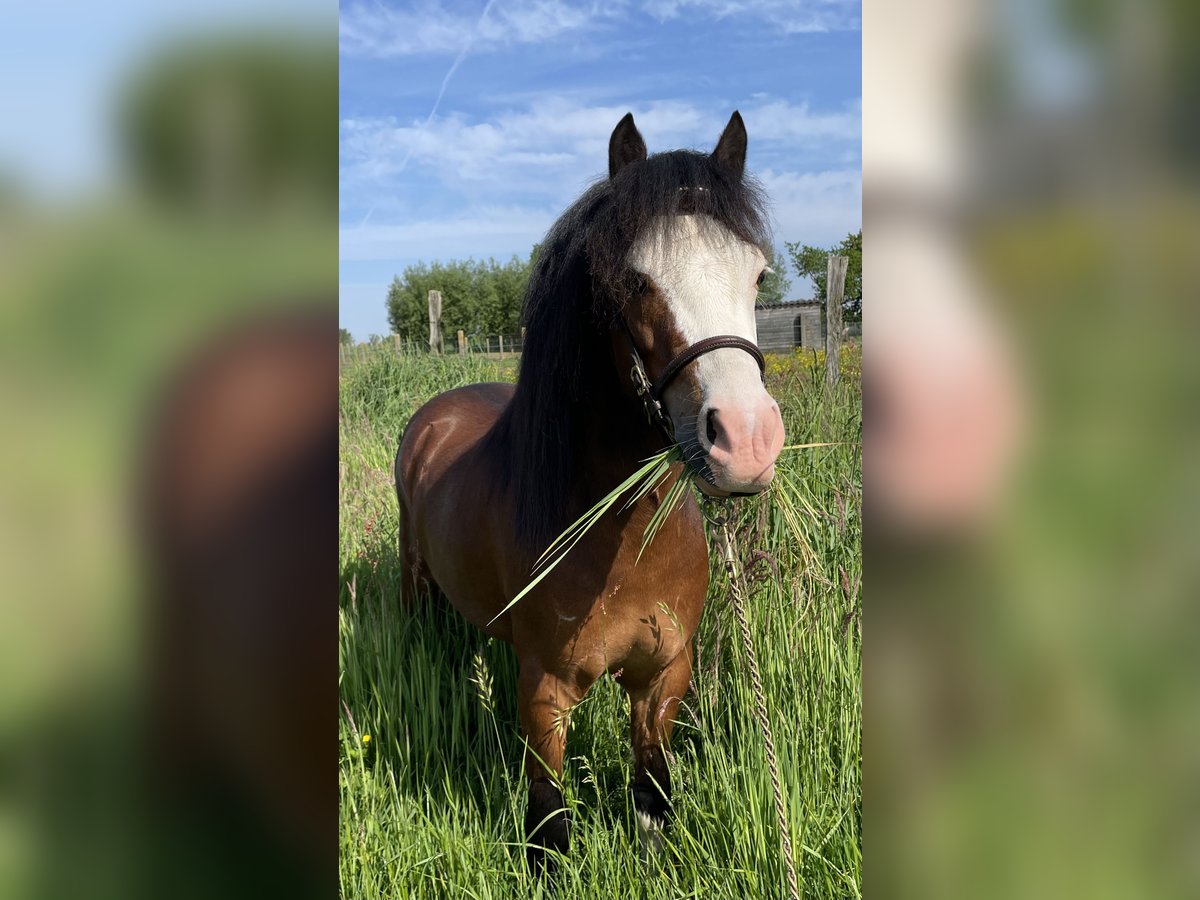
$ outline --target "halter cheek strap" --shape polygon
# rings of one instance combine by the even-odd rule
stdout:
[[[731,335],[719,335],[703,339],[687,347],[668,362],[656,379],[650,381],[644,362],[639,353],[631,330],[622,316],[621,322],[630,346],[632,362],[631,377],[636,393],[641,397],[649,422],[657,426],[671,444],[675,441],[673,422],[663,407],[663,393],[683,368],[704,354],[718,349],[735,348],[744,350],[754,358],[760,368],[760,375],[765,372],[765,360],[759,348],[752,342],[742,337]]]

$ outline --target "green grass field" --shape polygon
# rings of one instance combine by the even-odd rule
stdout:
[[[516,660],[508,645],[486,639],[445,604],[424,603],[407,612],[398,602],[397,515],[391,469],[401,429],[415,409],[434,394],[466,383],[515,378],[514,364],[475,356],[436,358],[383,351],[346,367],[340,388],[341,868],[343,898],[521,898],[551,895],[526,874],[522,836],[525,798],[515,700]],[[784,452],[774,487],[761,497],[738,502],[738,541],[751,585],[750,617],[781,763],[802,894],[809,898],[861,897],[861,356],[855,347],[843,353],[843,384],[827,397],[819,358],[798,355],[768,358],[768,386],[782,407],[790,444],[842,440],[840,446]],[[694,689],[683,703],[671,750],[675,819],[662,853],[648,864],[641,863],[629,789],[631,773],[627,701],[615,681],[602,678],[572,715],[564,788],[573,823],[570,857],[560,870],[555,896],[565,898],[736,898],[784,896],[785,877],[767,769],[745,663],[715,553],[712,586],[699,634]]]

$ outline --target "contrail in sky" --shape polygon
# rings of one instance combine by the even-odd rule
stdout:
[[[436,114],[451,79],[467,55],[489,12],[496,0],[488,0],[475,26],[468,35],[466,41],[445,75],[432,108],[427,117],[418,130],[418,134],[426,128]],[[410,141],[410,145],[396,172],[397,176],[404,171],[413,153],[413,143]],[[376,208],[377,204],[373,204],[357,227],[361,228],[366,225]]]

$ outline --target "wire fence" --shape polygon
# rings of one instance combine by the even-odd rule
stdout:
[[[798,316],[794,321],[777,318],[758,321],[758,345],[765,352],[789,352],[800,347],[823,349],[825,345],[824,323],[807,334],[803,332]],[[492,358],[503,359],[519,356],[524,346],[524,334],[504,335],[471,335],[463,333],[442,338],[441,355],[468,354],[481,354]],[[430,352],[428,337],[417,338],[404,335],[394,334],[387,338],[355,344],[340,344],[340,362],[344,365],[365,360],[378,353],[426,354]],[[861,321],[844,323],[843,338],[861,338],[862,332]]]
[[[442,338],[441,355],[478,354],[500,359],[512,358],[520,355],[524,345],[524,335],[471,335],[461,334]],[[340,344],[339,361],[344,365],[368,359],[373,355],[384,353],[396,353],[408,355],[429,354],[430,348],[428,337],[417,339],[403,335],[393,334],[388,338],[354,344]]]

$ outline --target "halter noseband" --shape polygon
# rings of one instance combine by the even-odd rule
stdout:
[[[630,374],[636,392],[641,399],[649,422],[657,426],[670,444],[675,442],[673,423],[664,409],[662,400],[664,391],[684,367],[702,355],[718,349],[729,348],[742,349],[751,355],[757,363],[761,374],[765,371],[765,360],[757,345],[742,337],[731,335],[721,335],[705,338],[686,348],[669,361],[657,377],[651,382],[644,363],[637,349],[633,334],[623,317],[619,317],[629,343],[633,365]]]

